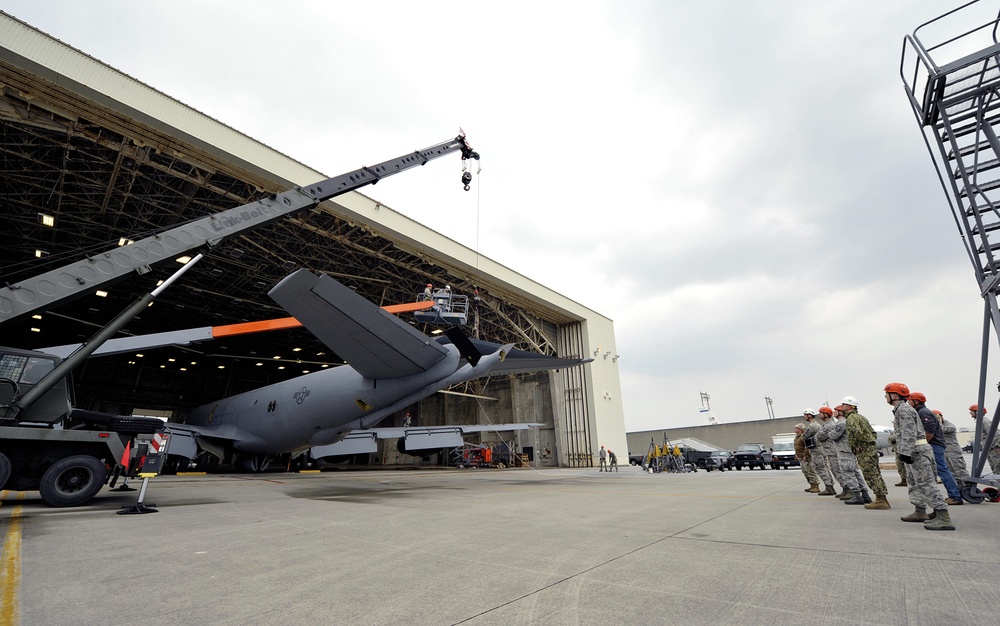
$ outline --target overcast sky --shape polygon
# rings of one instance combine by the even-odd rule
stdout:
[[[901,86],[899,60],[903,35],[959,3],[936,0],[718,1],[425,2],[255,1],[46,2],[7,0],[2,10],[329,176],[449,139],[461,126],[484,159],[472,192],[461,191],[459,159],[440,159],[420,171],[385,180],[361,192],[614,320],[627,431],[705,424],[699,393],[707,392],[719,423],[767,418],[766,395],[780,418],[854,395],[872,423],[892,424],[881,390],[887,381],[904,381],[960,426],[972,426],[967,411],[977,392],[983,308],[971,267]],[[991,371],[986,405],[995,407],[999,374]]]

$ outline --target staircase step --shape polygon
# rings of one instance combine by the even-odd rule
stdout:
[[[1000,229],[1000,221],[996,222],[984,224],[982,231],[983,233],[987,233],[995,231]],[[979,228],[978,226],[972,226],[971,231],[972,235],[980,235]]]

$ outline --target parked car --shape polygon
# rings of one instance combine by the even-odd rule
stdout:
[[[699,462],[699,466],[707,471],[711,471],[718,468],[721,471],[732,470],[734,466],[734,460],[733,453],[727,450],[712,451],[707,458],[702,459],[703,463]]]

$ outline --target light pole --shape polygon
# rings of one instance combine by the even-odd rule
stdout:
[[[774,419],[775,416],[773,410],[773,401],[771,397],[765,395],[764,399],[767,406],[767,410],[769,419]]]

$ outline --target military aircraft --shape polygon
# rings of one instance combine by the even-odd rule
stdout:
[[[533,372],[581,365],[593,359],[551,357],[515,349],[512,344],[503,345],[467,338],[458,327],[449,328],[441,338],[429,337],[328,276],[302,269],[285,277],[268,294],[300,323],[348,364],[339,367],[321,370],[223,399],[194,409],[182,424],[168,422],[169,454],[194,459],[203,450],[221,458],[234,452],[242,469],[261,472],[276,454],[302,455],[311,449],[314,459],[373,450],[378,438],[405,437],[403,449],[420,450],[461,445],[461,433],[488,429],[482,426],[445,426],[441,427],[374,429],[384,418],[420,400],[456,384],[491,375]],[[149,347],[149,339],[125,338],[98,353],[130,349],[139,341]],[[492,427],[488,430],[512,430],[528,428],[527,423]],[[185,342],[166,332],[159,345]]]
[[[891,448],[891,444],[889,439],[893,431],[891,427],[876,424],[872,424],[872,427],[876,435],[876,444],[880,457],[883,450]]]

